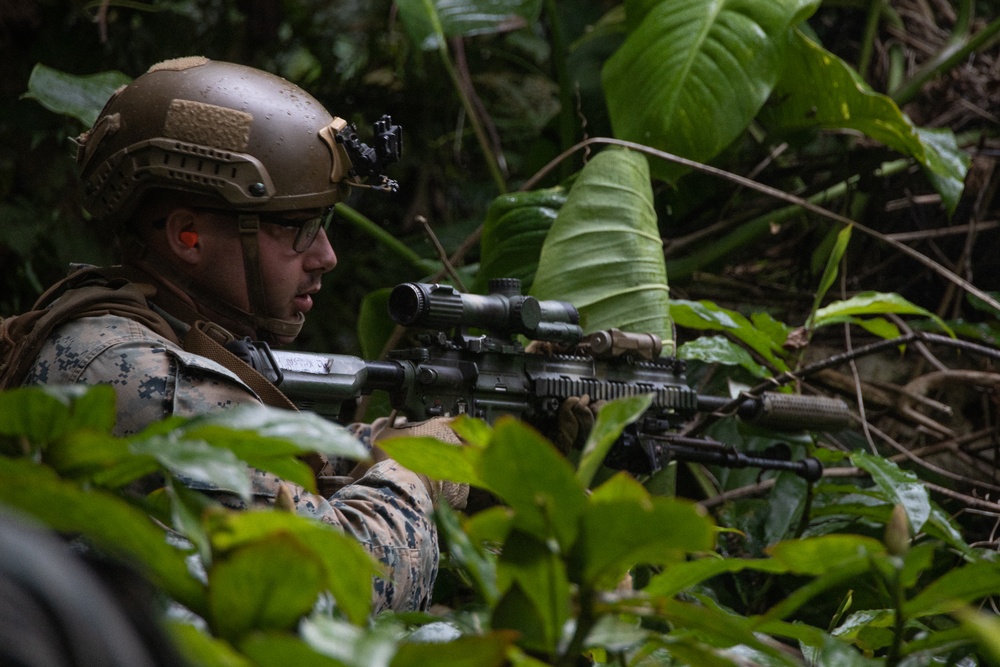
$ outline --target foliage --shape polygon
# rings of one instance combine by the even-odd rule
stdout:
[[[179,478],[197,475],[224,485],[261,450],[275,452],[270,469],[285,469],[303,441],[329,452],[358,454],[337,426],[300,415],[263,408],[217,418],[173,419],[127,439],[111,437],[115,393],[107,388],[24,388],[0,394],[0,502],[40,519],[58,532],[80,535],[91,545],[135,564],[162,592],[191,613],[172,622],[175,642],[199,664],[234,664],[273,664],[327,658],[339,665],[386,664],[500,664],[506,659],[527,664],[574,664],[581,653],[600,663],[632,664],[656,656],[670,664],[741,664],[739,655],[774,665],[865,664],[863,653],[886,655],[884,665],[966,654],[981,640],[988,653],[996,621],[974,613],[969,606],[1000,591],[995,553],[967,546],[915,477],[878,457],[855,453],[853,464],[871,473],[871,483],[848,489],[825,481],[810,491],[803,538],[787,532],[760,554],[729,553],[731,541],[698,506],[682,499],[653,496],[625,472],[592,484],[594,461],[599,462],[624,426],[648,406],[648,397],[625,399],[602,410],[578,471],[541,435],[517,421],[501,419],[492,427],[467,419],[456,425],[468,444],[460,447],[424,437],[384,441],[387,452],[414,470],[468,482],[494,494],[505,503],[462,518],[443,505],[437,510],[449,553],[450,576],[463,580],[476,599],[439,617],[415,614],[368,619],[373,564],[354,542],[317,521],[276,510],[232,511],[185,489]],[[733,606],[733,587],[750,578],[764,578],[772,590],[765,608],[750,614]],[[163,486],[146,497],[127,492],[131,483],[154,472],[163,475]],[[854,533],[829,529],[836,519],[852,519],[871,530]],[[162,441],[164,432],[176,440],[167,447]]]
[[[23,310],[69,259],[107,261],[107,244],[83,223],[66,145],[95,116],[105,92],[160,59],[195,52],[263,67],[299,82],[341,115],[363,123],[388,110],[407,127],[399,200],[359,194],[343,205],[335,243],[341,258],[305,333],[305,345],[329,350],[359,345],[346,328],[367,296],[359,326],[366,356],[377,355],[391,335],[375,290],[401,280],[448,278],[484,292],[491,277],[518,276],[536,295],[573,301],[600,327],[633,323],[673,341],[696,381],[735,392],[750,382],[810,382],[806,353],[837,330],[898,343],[912,329],[934,329],[995,345],[1000,339],[995,262],[978,230],[952,246],[932,240],[922,249],[934,258],[916,266],[890,234],[913,235],[937,220],[948,233],[990,217],[991,182],[977,183],[969,155],[997,137],[988,122],[951,123],[957,112],[930,112],[944,83],[962,80],[961,66],[990,51],[1000,23],[989,4],[961,0],[947,43],[925,46],[919,69],[901,67],[908,2],[593,0],[410,0],[391,3],[196,3],[182,2],[56,7],[39,2],[31,49],[19,54],[3,94],[13,113],[0,115],[0,214],[1,314]],[[839,471],[811,488],[789,476],[759,479],[753,471],[681,469],[715,516],[684,500],[658,497],[630,479],[596,468],[633,409],[613,404],[603,410],[590,448],[574,469],[540,436],[515,423],[463,424],[466,449],[426,441],[399,443],[399,459],[430,475],[467,481],[499,496],[505,504],[466,518],[440,510],[448,551],[438,598],[452,607],[444,616],[367,617],[368,563],[336,535],[299,518],[274,512],[229,513],[191,494],[176,478],[206,478],[245,494],[238,472],[246,462],[307,484],[297,453],[346,440],[316,423],[269,414],[249,432],[222,418],[164,423],[126,441],[110,437],[108,394],[19,392],[3,395],[2,499],[36,515],[57,530],[82,533],[97,547],[140,561],[161,591],[205,620],[206,628],[176,623],[176,639],[205,664],[571,664],[582,655],[596,664],[949,664],[996,660],[997,619],[980,609],[997,590],[995,555],[978,547],[928,494],[924,478],[955,485],[939,468],[916,473],[861,449],[923,444],[938,424],[919,413],[908,385],[900,404],[875,408],[911,416],[919,426],[887,434],[859,415],[867,439],[842,433],[813,452]],[[706,432],[729,445],[755,451],[774,446],[774,436],[718,420]],[[120,493],[129,483],[155,471],[166,476],[163,488],[144,502]],[[265,600],[240,586],[249,579],[283,591]],[[439,251],[415,223],[417,213],[429,218]],[[770,491],[767,499],[726,495],[750,487]],[[780,285],[776,304],[747,303]],[[201,580],[186,567],[193,557],[206,569]],[[600,275],[580,258],[603,258]],[[872,60],[875,46],[886,51],[884,68]],[[809,437],[783,446],[813,450]],[[160,524],[186,540],[166,542]],[[727,288],[712,295],[711,277]],[[329,560],[343,551],[348,567]]]

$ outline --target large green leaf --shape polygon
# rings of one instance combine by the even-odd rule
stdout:
[[[516,582],[533,608],[532,616],[537,618],[543,646],[551,651],[562,636],[563,627],[570,615],[570,589],[565,562],[554,552],[549,543],[515,530],[508,538],[498,561],[497,572],[498,589],[506,594]],[[509,624],[504,626],[517,630],[525,630],[522,625]]]
[[[826,306],[815,311],[810,319],[810,326],[816,328],[842,322],[847,318],[860,315],[879,315],[888,313],[918,315],[929,318],[946,332],[951,334],[951,330],[943,320],[935,314],[909,301],[896,293],[864,292],[847,299],[831,303]]]
[[[666,271],[645,157],[636,152],[612,149],[599,153],[584,168],[575,182],[544,243],[531,292],[537,298],[569,301],[579,309],[585,331],[590,332],[615,327],[628,331],[652,333],[664,340],[664,354],[673,353]]]
[[[223,638],[234,640],[251,631],[292,629],[301,617],[307,614],[323,589],[323,569],[317,554],[311,552],[299,542],[280,535],[273,536],[247,544],[214,565],[209,574],[209,599],[213,629]]]
[[[352,622],[359,624],[366,619],[371,609],[371,581],[378,571],[376,564],[360,544],[329,525],[293,514],[273,511],[235,513],[217,513],[210,516],[207,525],[214,549],[219,553],[237,552],[246,546],[267,542],[296,543],[319,567],[319,585],[333,594],[338,606]],[[257,574],[280,581],[281,572]],[[279,570],[280,564],[276,562],[272,567]]]
[[[196,440],[179,440],[157,437],[132,443],[131,449],[136,455],[153,457],[166,469],[175,475],[211,485],[235,493],[247,502],[250,498],[251,489],[246,463],[237,458],[231,451],[213,446],[207,442]]]
[[[436,479],[446,479],[455,482],[469,484],[482,488],[487,487],[479,472],[482,455],[482,449],[472,446],[461,446],[449,443],[430,437],[404,437],[389,438],[379,441],[379,447],[400,464],[415,472],[427,475]]]
[[[572,467],[556,448],[536,431],[510,417],[503,417],[496,422],[491,443],[483,452],[479,472],[485,483],[515,511],[515,527],[542,540],[554,539],[565,552],[575,541],[585,503],[584,487],[576,480]]]
[[[816,0],[629,0],[626,5],[631,32],[621,47],[605,64],[602,79],[615,136],[703,162],[710,160],[741,134],[768,98],[781,73],[790,27],[807,17],[820,3]],[[685,170],[674,164],[657,164],[656,174],[671,181]]]
[[[628,485],[632,490],[595,493],[583,516],[580,534],[573,551],[570,565],[571,578],[582,585],[613,590],[630,568],[638,564],[660,565],[683,560],[688,553],[711,550],[714,540],[713,526],[705,511],[688,501],[647,495],[640,502],[627,495],[639,492],[640,484],[623,475],[615,475],[605,485]]]
[[[120,72],[112,71],[86,76],[76,76],[62,72],[38,63],[32,71],[28,84],[28,91],[24,96],[30,99],[34,99],[51,111],[78,119],[87,127],[92,126],[107,100],[116,89],[131,82],[131,78]]]
[[[398,0],[396,4],[399,10],[399,16],[414,43],[424,50],[434,50],[441,47],[441,38],[461,37],[503,32],[522,27],[536,19],[542,6],[540,0]]]
[[[769,327],[759,328],[750,320],[740,313],[720,307],[712,302],[704,300],[698,302],[683,300],[674,300],[670,305],[670,315],[678,326],[699,330],[723,331],[743,342],[781,371],[787,370],[787,366],[781,357],[783,353],[784,333]],[[706,360],[726,363],[730,361],[740,363],[753,372],[756,372],[752,365],[746,363],[718,341],[713,341],[711,345],[707,342],[701,346],[694,346],[687,351],[691,358],[702,358]],[[713,352],[713,347],[722,348]]]
[[[993,559],[968,564],[949,570],[942,576],[927,586],[904,605],[904,613],[908,616],[918,615],[924,616],[942,613],[959,608],[962,604],[980,600],[1000,594],[1000,567]]]
[[[650,393],[611,401],[601,408],[595,424],[587,438],[577,468],[576,476],[582,485],[589,487],[602,462],[627,425],[637,420],[650,406],[653,398]]]
[[[853,129],[917,160],[925,169],[942,198],[948,212],[952,214],[962,193],[964,178],[970,162],[969,157],[958,148],[953,133],[948,130],[923,130],[914,126],[892,99],[871,89],[852,68],[839,58],[797,31],[793,31],[785,73],[774,89],[772,99],[760,117],[764,123],[780,130],[798,130],[814,128]]]
[[[41,447],[79,429],[90,429],[109,434],[115,420],[115,391],[110,385],[93,386],[73,385],[69,386],[51,386],[23,387],[0,393],[0,445],[4,444],[1,436],[8,436]]]
[[[524,292],[530,290],[544,241],[566,198],[566,190],[560,186],[550,189],[500,195],[492,202],[488,210],[482,234],[480,268],[472,291],[481,293],[487,290],[489,280],[496,278],[516,278],[521,280]]]

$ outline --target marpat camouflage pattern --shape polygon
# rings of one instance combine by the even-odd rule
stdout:
[[[190,353],[133,320],[113,315],[73,319],[57,328],[41,350],[24,384],[109,384],[116,389],[118,418],[114,434],[124,436],[139,432],[148,425],[171,415],[192,416],[262,401],[228,369],[209,359]],[[260,471],[250,470],[255,503],[273,503],[281,483],[290,490],[299,513],[318,518],[359,541],[387,569],[387,579],[374,579],[374,610],[410,610],[427,608],[437,572],[438,554],[437,530],[431,518],[432,501],[419,477],[388,459],[373,466],[362,478],[326,499]],[[228,494],[214,494],[228,506],[238,508],[242,505]],[[354,431],[366,445],[370,429],[360,425]],[[210,493],[214,490],[196,487]]]

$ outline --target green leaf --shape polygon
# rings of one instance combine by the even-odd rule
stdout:
[[[707,557],[695,560],[667,564],[661,573],[654,576],[643,590],[647,595],[669,597],[690,589],[721,574],[740,572],[744,570],[752,570],[780,574],[788,571],[787,565],[771,559],[746,559]]]
[[[139,476],[157,471],[156,461],[151,457],[132,455],[125,440],[113,436],[106,432],[99,432],[88,430],[76,430],[50,444],[45,452],[43,461],[65,477],[72,478],[88,477],[92,480],[95,475],[102,475],[119,467],[133,465]],[[138,478],[133,476],[128,482]]]
[[[718,646],[746,646],[760,652],[776,662],[763,664],[791,665],[798,664],[786,659],[778,647],[764,643],[755,634],[757,620],[744,617],[726,610],[702,597],[698,603],[669,600],[664,604],[663,617],[667,619],[676,627],[683,628],[685,633],[697,632],[704,637],[710,638],[712,644]]]
[[[948,128],[915,128],[916,133],[924,149],[924,160],[915,155],[921,164],[926,175],[937,192],[941,195],[943,205],[949,217],[954,214],[963,192],[965,179],[971,164],[971,157],[959,147],[954,133]]]
[[[179,477],[211,485],[236,494],[245,501],[249,501],[251,494],[251,484],[246,464],[230,451],[213,446],[207,442],[196,440],[178,440],[168,437],[156,437],[131,442],[130,448],[133,453],[154,458],[167,470]]]
[[[81,535],[100,548],[129,562],[137,563],[152,582],[180,602],[198,613],[205,611],[204,590],[187,569],[186,553],[168,544],[164,530],[152,522],[146,513],[133,507],[121,498],[98,490],[84,490],[56,478],[50,469],[27,461],[0,457],[0,503],[20,510],[35,517],[56,531]]]
[[[365,359],[377,359],[382,352],[383,348],[395,330],[396,325],[391,319],[388,312],[388,300],[392,290],[388,288],[373,291],[366,295],[362,302],[358,318],[357,331],[362,354]]]
[[[322,566],[317,555],[298,542],[278,534],[245,545],[226,557],[218,559],[209,573],[209,600],[211,611],[210,624],[221,637],[233,641],[252,631],[292,629],[300,618],[309,612],[323,588],[324,578]]]
[[[769,96],[784,67],[789,28],[812,13],[820,3],[815,0],[774,0],[763,2],[748,0],[631,0],[625,3],[631,30],[625,42],[603,67],[602,79],[615,137],[644,144],[703,163],[715,157],[743,132]],[[655,165],[656,174],[673,182],[687,169],[672,163]]]
[[[895,616],[893,610],[887,609],[866,609],[851,614],[833,631],[833,635],[843,640],[849,641],[868,651],[873,653],[877,650],[885,647],[891,639]],[[872,638],[876,643],[872,645]]]
[[[492,436],[492,428],[485,420],[471,417],[468,415],[460,415],[452,421],[451,426],[457,435],[466,443],[471,446],[482,448],[486,447]]]
[[[549,189],[505,194],[498,197],[492,202],[487,212],[480,243],[481,253],[479,271],[472,289],[479,294],[487,292],[489,280],[497,278],[516,278],[521,280],[523,292],[529,292],[533,282],[544,241],[566,199],[566,188],[556,187]]]
[[[479,472],[487,487],[503,499],[515,512],[515,526],[543,541],[554,537],[565,552],[572,545],[579,529],[578,520],[585,507],[584,487],[576,480],[572,467],[553,445],[534,430],[508,417],[503,417],[494,424],[494,436],[489,446],[483,451]]]
[[[760,118],[764,123],[786,130],[798,130],[809,128],[853,129],[915,159],[923,166],[939,193],[949,214],[953,213],[961,194],[970,158],[958,149],[953,133],[948,130],[923,130],[916,128],[890,97],[873,91],[849,65],[796,30],[791,41],[787,67],[773,94],[772,100]]]
[[[576,473],[577,480],[585,487],[589,487],[598,469],[626,426],[637,420],[651,405],[653,396],[648,394],[614,400],[609,402],[602,407],[584,445]]]
[[[855,560],[867,560],[871,554],[883,554],[885,550],[884,546],[876,540],[864,536],[844,534],[835,534],[812,538],[784,541],[768,548],[769,554],[792,572],[803,574],[820,575],[839,564]]]
[[[131,78],[120,72],[112,71],[86,76],[76,76],[53,69],[39,63],[33,69],[28,82],[28,90],[23,97],[35,100],[51,111],[78,119],[86,127],[91,127],[110,96],[120,87],[131,83]]]
[[[37,386],[17,388],[0,393],[0,436],[23,437],[35,445],[44,446],[63,437],[69,432],[86,429],[109,434],[116,420],[115,391],[110,385],[71,385],[67,386]]]
[[[327,524],[288,513],[272,511],[219,513],[211,515],[207,528],[215,551],[224,554],[262,542],[295,542],[320,568],[322,590],[328,590],[333,594],[338,606],[352,622],[361,624],[371,611],[372,579],[378,572],[378,566],[360,544]],[[261,573],[266,580],[273,573]]]
[[[838,232],[834,245],[827,260],[816,294],[812,310],[816,311],[822,302],[826,294],[833,285],[839,272],[839,265],[849,243],[853,226],[847,225]]]
[[[682,560],[688,553],[710,550],[714,543],[713,524],[703,509],[688,501],[647,495],[640,502],[633,498],[613,499],[602,493],[593,497],[583,516],[580,534],[571,556],[570,566],[571,580],[585,586],[613,590],[632,566],[639,564],[661,565]]]
[[[570,591],[565,564],[558,554],[554,552],[549,543],[522,532],[516,531],[510,535],[505,543],[497,565],[497,586],[500,591],[507,592],[516,584],[534,608],[533,616],[538,620],[542,646],[548,651],[553,651],[562,634],[563,627],[570,615]],[[520,625],[505,625],[504,627],[524,631]]]
[[[965,604],[1000,594],[1000,566],[992,559],[961,565],[949,570],[943,575],[929,584],[904,604],[903,612],[907,617],[916,616],[930,616],[948,612],[960,608]]]
[[[285,667],[289,665],[300,667],[355,667],[355,663],[324,655],[310,646],[307,642],[289,633],[271,632],[258,632],[247,635],[239,644],[240,651],[252,661],[253,667]]]
[[[931,514],[930,498],[927,489],[914,473],[900,469],[896,464],[884,458],[857,451],[850,456],[853,464],[869,473],[877,486],[891,505],[902,505],[906,512],[912,530],[915,534],[921,530]]]
[[[424,50],[434,50],[442,47],[441,38],[462,37],[505,32],[526,26],[537,19],[541,5],[539,0],[397,0],[399,15],[412,41]]]
[[[702,336],[681,345],[678,351],[678,358],[688,360],[699,360],[708,363],[717,363],[725,365],[739,366],[745,369],[755,376],[763,378],[771,375],[767,368],[756,362],[750,354],[743,348],[722,336]]]
[[[496,559],[492,554],[479,548],[470,538],[470,534],[462,530],[457,514],[446,504],[441,503],[435,510],[438,525],[449,553],[454,562],[466,572],[473,582],[477,591],[489,605],[495,604],[500,594],[497,584]],[[481,512],[477,516],[485,514]]]
[[[480,473],[483,450],[473,446],[464,446],[447,443],[432,437],[394,437],[379,441],[379,447],[400,464],[415,472],[427,475],[435,479],[442,479],[489,489],[488,484]]]
[[[492,610],[491,622],[492,628],[513,630],[519,633],[519,645],[534,651],[552,652],[545,632],[545,622],[538,609],[519,583],[513,583]]]
[[[398,641],[402,633],[391,625],[378,625],[367,630],[319,615],[313,615],[301,623],[299,630],[302,637],[313,650],[351,667],[388,667],[398,647]],[[276,666],[302,663],[292,662],[287,659],[273,663]]]
[[[251,404],[194,418],[182,431],[185,438],[200,439],[231,449],[238,457],[249,462],[255,456],[268,457],[294,455],[317,452],[332,458],[341,457],[359,461],[368,457],[368,450],[348,429],[308,412],[299,412],[264,406]]]
[[[179,465],[183,461],[171,453],[172,447],[183,451],[203,446],[195,443],[206,443],[219,450],[228,450],[238,459],[251,467],[266,471],[310,490],[315,491],[315,478],[309,467],[294,457],[318,451],[330,458],[366,459],[369,451],[350,431],[313,413],[292,411],[257,405],[245,405],[221,412],[202,415],[188,420],[171,420],[169,424],[154,424],[130,439],[142,450],[163,455],[166,465]],[[216,460],[217,470],[226,481],[224,488],[242,493],[243,483],[232,477],[233,472],[224,472],[230,455],[207,452]],[[191,464],[197,466],[197,460],[190,460]]]
[[[513,510],[503,505],[498,505],[479,512],[465,520],[463,527],[464,531],[472,542],[477,544],[488,543],[499,545],[504,541],[512,530],[515,516]]]
[[[571,302],[580,312],[582,325],[587,333],[614,327],[627,331],[656,334],[664,342],[664,355],[673,353],[666,271],[645,157],[636,152],[613,149],[598,153],[584,168],[575,182],[543,246],[531,294],[542,300],[558,299]]]
[[[787,370],[787,364],[777,355],[784,354],[780,344],[774,340],[768,332],[759,330],[745,317],[740,313],[720,307],[712,302],[704,300],[697,302],[674,299],[670,305],[670,315],[678,326],[699,330],[725,331],[750,347],[780,370]]]
[[[869,291],[857,295],[848,299],[832,303],[815,311],[813,318],[813,325],[817,328],[842,321],[844,317],[864,315],[879,315],[888,313],[918,315],[929,318],[947,333],[951,334],[951,330],[940,317],[929,311],[910,302],[898,294]]]
[[[446,643],[405,643],[400,646],[398,652],[391,662],[389,667],[424,667],[431,665],[438,667],[497,667],[508,664],[506,658],[508,649],[513,645],[516,635],[510,632],[494,631],[482,636],[465,636]]]
[[[170,637],[188,663],[205,667],[256,667],[246,656],[242,655],[226,642],[210,636],[191,625],[174,621],[167,621],[167,627]],[[305,663],[297,662],[300,666]]]
[[[1000,622],[994,614],[989,614],[985,612],[970,608],[961,608],[952,613],[959,619],[964,629],[975,637],[982,656],[991,664],[1000,664]]]

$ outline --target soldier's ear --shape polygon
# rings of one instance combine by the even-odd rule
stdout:
[[[165,243],[170,253],[177,259],[186,264],[197,264],[201,257],[201,241],[202,221],[197,211],[184,207],[172,209],[166,218],[164,225]]]

